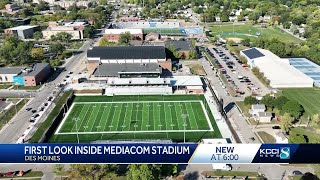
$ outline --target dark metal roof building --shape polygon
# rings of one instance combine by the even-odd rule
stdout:
[[[166,57],[165,51],[165,47],[161,46],[115,46],[113,47],[94,47],[87,52],[87,57],[90,58],[111,59],[165,59]]]

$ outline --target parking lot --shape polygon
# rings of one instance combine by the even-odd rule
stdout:
[[[263,95],[271,91],[266,87],[254,76],[249,68],[238,59],[235,55],[230,53],[226,48],[220,46],[213,48],[207,48],[206,50],[213,60],[217,67],[215,71],[225,77],[228,86],[229,86],[234,90],[236,94],[235,96]]]

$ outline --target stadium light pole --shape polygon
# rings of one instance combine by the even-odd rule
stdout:
[[[187,116],[188,118],[188,114],[181,114],[182,119],[183,117],[184,122],[183,127],[184,125],[184,144],[186,140],[185,132],[186,130],[186,124],[187,126],[186,121]]]
[[[73,117],[73,121],[75,121],[76,125],[76,129],[77,133],[76,131],[77,139],[78,145],[80,143],[79,140],[78,128],[78,124],[77,126],[79,120],[81,119],[78,117],[74,118]]]

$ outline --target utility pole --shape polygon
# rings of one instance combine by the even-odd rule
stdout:
[[[183,127],[184,125],[184,144],[186,141],[186,133],[185,135],[186,131],[185,133],[186,129],[186,125],[187,127],[186,120],[187,116],[188,118],[188,114],[181,114],[181,116],[184,122]]]
[[[78,145],[80,143],[78,131],[79,131],[78,128],[78,121],[81,119],[78,117],[74,118],[73,117],[73,121],[75,121],[76,125],[76,131],[77,139]]]

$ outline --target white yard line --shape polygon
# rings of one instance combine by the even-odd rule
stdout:
[[[151,103],[155,102],[153,103],[160,102],[201,102],[201,100],[188,100],[184,101],[182,100],[180,101],[124,101],[108,102],[74,102],[74,104],[92,104],[107,103]]]
[[[93,132],[80,132],[76,133],[78,132],[62,133],[57,133],[57,135],[61,135],[76,134],[102,134],[100,133],[106,134],[110,134],[115,133],[119,134],[124,133],[160,133],[164,132],[162,133],[175,132],[206,132],[209,130],[184,130],[186,131],[182,130],[154,130],[152,131],[109,131]]]
[[[176,108],[176,107],[175,105],[176,114],[178,125],[178,129],[180,129],[180,125],[179,121],[183,118],[180,119],[181,116],[180,115],[178,119],[177,111],[178,112]],[[183,104],[179,103],[176,105],[179,106],[180,110],[179,112],[181,112],[182,114],[182,110],[181,105]],[[183,127],[182,125],[182,129],[185,129]],[[185,123],[183,122],[182,122],[183,124]]]
[[[111,122],[110,126],[112,126],[113,121],[116,110],[114,110],[114,112]],[[105,128],[106,126],[104,126],[104,130]],[[114,107],[117,108],[119,107]],[[107,125],[107,123],[105,124]],[[109,126],[108,128],[110,128]],[[110,111],[111,111],[111,110],[110,109]]]
[[[195,122],[197,130],[199,128],[197,122],[197,118],[196,117],[191,103],[188,104],[190,105],[192,112]],[[204,111],[204,113],[205,113],[205,112]],[[190,122],[190,119],[189,120]],[[191,122],[190,123],[191,125]]]
[[[99,122],[98,126],[95,128],[99,129],[97,127],[99,127],[100,129],[101,125],[101,121],[103,118],[106,111],[106,107],[104,105],[103,112],[99,121]],[[110,112],[110,111],[108,108],[107,111],[108,112],[107,116],[108,118],[108,116]],[[108,106],[107,105],[107,107],[108,107]]]
[[[127,113],[128,105],[127,103],[125,107],[126,108],[125,113],[124,120],[122,125],[121,128],[122,126],[122,130],[125,125]]]
[[[123,104],[119,105],[122,106],[120,108],[119,117],[117,121],[116,128],[117,129],[119,122],[119,121],[121,117],[121,113]]]
[[[214,130],[210,121],[210,119],[208,115],[206,110],[205,109],[203,102],[201,101],[200,103],[202,107],[203,111],[205,115],[209,126],[211,131],[213,131]]]
[[[84,132],[86,132],[87,127],[88,129],[88,124],[91,120],[91,117],[94,111],[94,109],[97,107],[94,107],[91,112],[90,115],[90,116],[85,125],[86,126],[82,126],[84,127]],[[79,128],[78,126],[78,130],[81,128],[82,122],[81,123]],[[99,108],[101,106],[100,104]],[[89,108],[90,110],[90,107]]]
[[[99,103],[99,107],[97,112],[95,116],[94,117],[94,121],[91,128],[90,129],[91,132],[94,127],[95,122],[97,121],[97,117],[100,111],[100,109],[102,105],[100,104]],[[88,121],[87,125],[89,123],[89,119]],[[91,118],[90,117],[90,119],[91,119]]]

